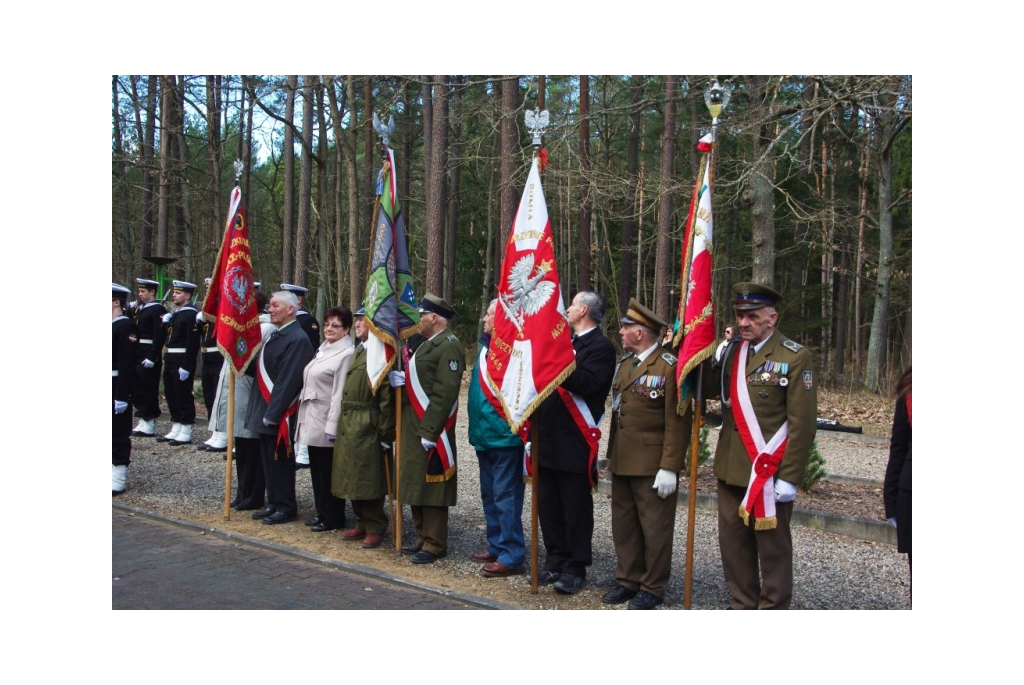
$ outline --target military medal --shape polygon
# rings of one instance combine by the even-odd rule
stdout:
[[[787,386],[788,384],[788,379],[784,376],[779,379],[779,385],[783,387]]]

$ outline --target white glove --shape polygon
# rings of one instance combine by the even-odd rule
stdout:
[[[162,322],[165,324],[169,324],[171,322],[172,314],[173,313],[166,313],[162,318]]]
[[[277,425],[265,418],[263,418],[262,421],[263,425],[268,427],[270,426]]]
[[[197,312],[196,321],[198,323],[202,323],[204,319],[203,313],[204,312],[201,311]]]
[[[114,399],[114,414],[121,414],[127,410],[128,404],[127,402],[121,401]]]
[[[180,381],[184,381],[188,379],[190,372],[182,368],[179,368],[178,373]]]
[[[775,497],[776,501],[782,503],[795,501],[797,491],[796,486],[788,482],[781,480],[776,480],[775,485]]]
[[[325,433],[326,437],[327,437],[328,441],[333,442],[336,440],[336,436],[332,434],[328,433]]]
[[[525,444],[525,453],[527,457],[532,457],[532,442],[528,441]]]
[[[154,362],[149,360],[150,359],[143,359],[141,363],[143,367],[147,369],[151,369],[155,367],[155,363]]]
[[[436,442],[430,441],[424,438],[421,438],[421,444],[424,450],[428,452],[436,447]]]
[[[404,387],[406,379],[405,376],[405,372],[401,371],[391,371],[389,374],[389,381],[392,388]]]
[[[887,519],[892,526],[895,530],[897,527],[897,519],[895,517]]]
[[[652,489],[656,489],[659,498],[663,499],[676,492],[678,485],[678,475],[667,469],[661,468],[656,475]]]
[[[383,442],[379,443],[382,449],[386,450],[390,450],[392,449],[391,444]]]

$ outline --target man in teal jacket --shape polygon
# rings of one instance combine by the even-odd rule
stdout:
[[[480,339],[477,362],[469,385],[469,441],[476,449],[479,463],[481,495],[486,522],[487,547],[471,555],[470,560],[486,564],[480,569],[484,577],[505,577],[524,573],[525,545],[521,516],[525,489],[522,473],[524,446],[518,435],[511,432],[508,423],[487,400],[481,388],[481,371],[486,368],[486,359],[494,323],[497,299],[491,301],[483,320],[484,332]]]

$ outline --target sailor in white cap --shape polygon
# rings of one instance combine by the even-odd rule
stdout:
[[[131,290],[121,285],[112,282],[112,332],[113,336],[112,359],[113,418],[112,437],[112,494],[117,495],[124,491],[127,468],[130,462],[132,417],[131,406],[131,393],[134,382],[134,370],[138,340],[138,327],[125,313]]]
[[[136,415],[139,420],[131,435],[135,437],[154,437],[156,421],[161,414],[159,403],[159,390],[162,365],[162,353],[166,337],[166,330],[161,320],[168,313],[161,302],[157,300],[158,281],[144,278],[137,278],[137,306],[133,313],[133,317],[138,327],[139,338],[134,372],[136,385],[133,392],[133,399]]]
[[[177,308],[174,313],[164,316],[164,323],[169,329],[164,358],[164,370],[163,375],[165,396],[173,424],[171,431],[156,440],[174,445],[190,444],[196,412],[193,390],[197,358],[201,342],[197,322],[198,312],[192,301],[197,285],[185,281],[174,280],[172,298]]]
[[[321,343],[319,325],[314,316],[304,309],[304,298],[308,291],[305,286],[283,283],[279,285],[281,290],[295,294],[298,302],[298,308],[296,314],[296,321],[309,337],[313,350],[317,350]],[[309,458],[308,445],[296,442],[295,449],[296,468],[309,468]]]

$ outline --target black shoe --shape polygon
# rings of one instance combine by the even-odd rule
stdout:
[[[296,469],[309,469],[310,465],[308,464],[296,463]]]
[[[306,520],[304,524],[307,526],[311,527],[319,525],[321,522],[319,518],[315,516]]]
[[[404,545],[401,549],[401,553],[407,555],[415,555],[421,551],[421,546],[414,543],[410,543],[412,544]]]
[[[602,598],[602,602],[608,604],[620,604],[629,600],[636,596],[637,592],[636,590],[631,590],[622,585],[617,585],[616,587],[606,593]]]
[[[207,446],[205,451],[216,453],[226,453],[227,449],[226,447],[219,447]]]
[[[325,532],[338,529],[335,527],[331,526],[321,523],[319,523],[309,528],[313,532]]]
[[[564,594],[576,594],[585,586],[585,577],[563,573],[559,579],[554,583],[554,587],[557,592]]]
[[[252,519],[256,519],[256,520],[265,518],[275,513],[276,511],[276,506],[270,505],[266,505],[256,511],[251,515]]]
[[[628,609],[633,610],[651,610],[663,603],[663,599],[641,589],[634,598],[629,601]]]
[[[151,438],[156,437],[154,433],[147,433],[139,431],[134,431],[131,433],[131,437],[147,438]]]
[[[246,511],[262,509],[263,505],[249,506],[244,506],[240,505],[235,508],[239,511]]]
[[[263,523],[267,525],[272,525],[290,522],[297,519],[297,515],[288,515],[276,510],[275,513],[263,518]]]
[[[558,572],[547,570],[540,570],[538,573],[538,586],[546,586],[556,582],[562,575]]]
[[[411,557],[411,562],[415,564],[426,564],[433,563],[447,554],[435,554],[424,549],[422,549]]]
[[[210,448],[209,447],[206,443],[201,443],[196,446],[197,451],[206,451]]]

